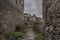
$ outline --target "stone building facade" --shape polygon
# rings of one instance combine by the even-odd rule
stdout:
[[[24,1],[22,0],[0,0],[0,33],[4,33],[3,34],[8,32],[12,32],[16,30],[17,25],[19,25],[19,27],[23,27],[24,23]],[[1,40],[6,40],[4,39],[0,39]]]
[[[44,40],[60,40],[60,0],[43,0],[43,12],[44,24]]]

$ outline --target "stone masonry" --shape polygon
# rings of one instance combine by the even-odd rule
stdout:
[[[43,0],[43,12],[44,24],[44,40],[60,40],[60,0]]]
[[[24,1],[22,0],[0,0],[0,33],[5,34],[8,32],[12,32],[16,30],[17,25],[20,25],[18,26],[23,27],[24,23],[24,13],[23,15],[24,11],[24,7],[23,4],[24,6]],[[5,37],[3,35],[2,39],[0,39],[1,40],[5,40]]]

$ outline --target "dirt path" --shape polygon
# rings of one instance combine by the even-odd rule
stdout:
[[[28,28],[23,40],[34,40],[35,36],[35,34],[32,28]]]

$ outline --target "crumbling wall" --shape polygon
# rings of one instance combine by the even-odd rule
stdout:
[[[24,12],[23,9],[20,11],[19,9],[17,9],[17,7],[15,7],[16,5],[14,6],[13,3],[10,2],[9,0],[0,0],[0,15],[1,17],[0,18],[1,18],[1,20],[4,20],[0,22],[0,23],[6,23],[6,24],[10,24],[11,23],[11,24],[15,24],[16,25],[16,24],[21,24],[21,25],[23,24],[23,20],[24,18],[23,17],[24,16],[23,13]],[[20,4],[20,5],[23,5],[23,4]],[[22,10],[23,12],[21,12]],[[23,2],[23,1],[20,1]],[[21,7],[20,7],[21,8]],[[21,24],[22,23],[22,24]]]
[[[4,37],[5,37],[5,35],[6,33],[15,31],[16,27],[16,25],[20,25],[18,26],[23,27],[24,23],[24,14],[23,16],[24,11],[23,8],[25,7],[22,7],[23,3],[24,2],[20,0],[22,3],[22,5],[20,2],[19,6],[20,4],[19,8],[20,7],[19,9],[18,6],[13,4],[14,3],[10,2],[14,0],[9,1],[11,0],[0,0],[0,34],[1,32],[4,36],[2,37],[2,39],[0,40],[6,40],[4,39],[3,38]]]
[[[44,40],[59,40],[60,38],[59,32],[60,32],[59,30],[60,28],[59,29],[60,25],[60,0],[43,0],[43,12],[44,24]]]

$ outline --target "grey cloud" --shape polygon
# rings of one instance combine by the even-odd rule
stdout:
[[[31,15],[35,14],[39,17],[42,17],[42,0],[27,0],[29,1],[25,0],[24,3],[24,11],[31,14]],[[32,3],[33,3],[33,4],[32,5]]]

